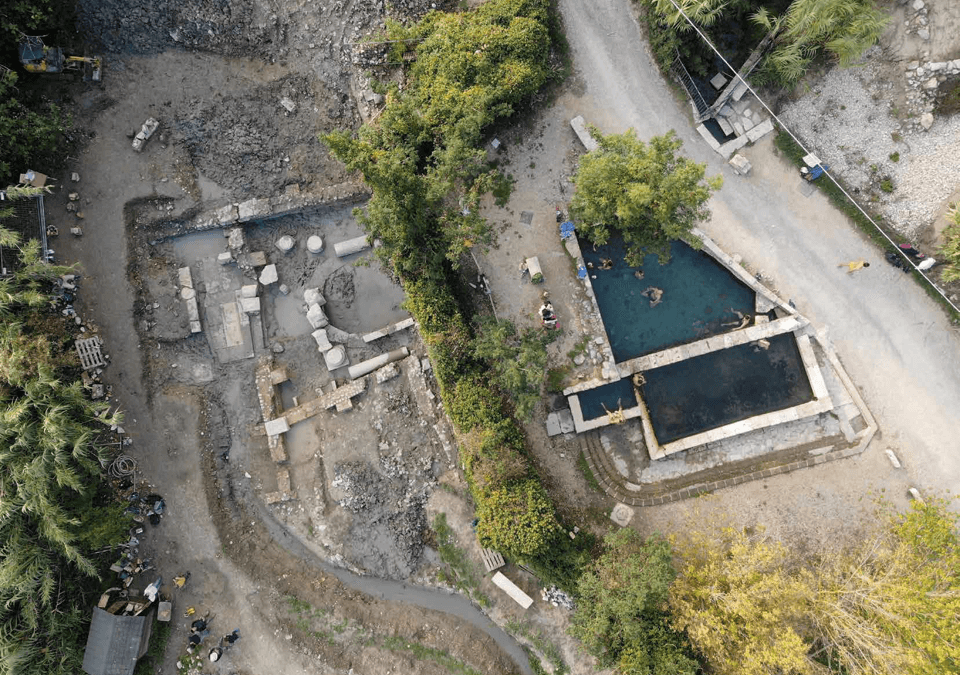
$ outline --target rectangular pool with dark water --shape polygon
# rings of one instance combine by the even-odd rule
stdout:
[[[658,443],[663,444],[759,415],[796,406],[812,400],[813,395],[794,335],[789,332],[769,338],[770,347],[764,350],[752,343],[720,350],[644,372],[645,383],[640,390],[648,409]]]

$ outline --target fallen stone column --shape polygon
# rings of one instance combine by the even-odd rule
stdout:
[[[367,235],[358,237],[340,242],[334,243],[334,250],[337,257],[344,257],[364,250],[370,247],[370,243]]]
[[[368,343],[387,336],[414,325],[414,319],[411,317],[386,326],[373,332],[363,335],[362,340],[367,343]]]
[[[385,353],[371,359],[349,367],[348,370],[348,376],[352,379],[356,379],[392,362],[409,356],[409,350],[405,347],[402,348]]]

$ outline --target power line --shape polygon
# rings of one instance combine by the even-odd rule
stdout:
[[[758,101],[777,123],[797,144],[806,154],[813,154],[802,142],[780,119],[752,87],[744,80],[709,39],[674,0],[670,0],[671,3],[700,37],[722,61],[724,64]],[[868,220],[874,227],[894,248],[941,296],[954,310],[960,313],[960,309],[947,296],[942,289],[914,263],[873,219],[830,173],[821,162],[820,166],[826,176]]]

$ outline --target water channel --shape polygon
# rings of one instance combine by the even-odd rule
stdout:
[[[261,518],[273,538],[286,550],[317,570],[334,576],[347,587],[384,600],[411,605],[452,615],[469,623],[489,635],[496,643],[514,662],[523,675],[533,675],[527,656],[517,641],[504,631],[463,596],[441,590],[426,588],[402,582],[367,576],[361,576],[339,567],[334,566],[324,561],[298,538],[284,527],[263,505],[257,503]]]

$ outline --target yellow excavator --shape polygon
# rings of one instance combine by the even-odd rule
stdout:
[[[19,48],[20,62],[27,71],[33,73],[57,73],[73,71],[82,73],[83,81],[89,81],[100,82],[102,74],[102,60],[100,56],[87,57],[71,56],[65,55],[61,47],[49,47],[44,44],[42,38],[38,36],[22,36]]]

